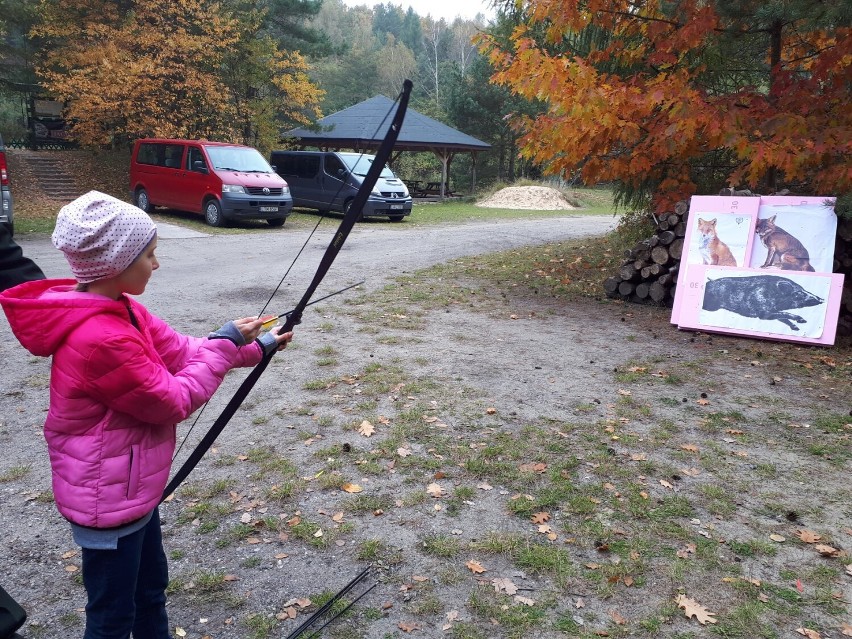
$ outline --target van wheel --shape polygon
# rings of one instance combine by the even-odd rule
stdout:
[[[404,216],[399,215],[395,215],[393,216],[389,216],[390,221],[393,222],[402,222],[404,218]]]
[[[143,188],[141,188],[136,191],[135,196],[135,202],[136,206],[146,213],[151,213],[152,208],[147,191]]]
[[[267,221],[268,225],[274,228],[283,226],[285,222],[286,218],[275,218],[271,219],[267,219]]]
[[[205,220],[210,226],[217,227],[223,227],[225,222],[222,212],[221,206],[216,199],[209,199],[205,205],[204,211],[205,215]]]

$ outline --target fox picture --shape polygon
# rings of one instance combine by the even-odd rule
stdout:
[[[732,266],[736,267],[737,263],[735,258],[729,247],[718,237],[716,227],[717,220],[715,218],[711,220],[705,220],[699,217],[697,226],[698,228],[699,249],[704,265]]]
[[[795,237],[775,224],[776,215],[765,219],[758,219],[754,232],[759,236],[762,243],[767,249],[767,256],[761,268],[777,268],[785,270],[810,271],[816,271],[810,263],[809,253],[802,243]]]

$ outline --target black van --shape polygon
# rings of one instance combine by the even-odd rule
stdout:
[[[346,213],[376,156],[357,153],[310,151],[272,151],[269,162],[279,175],[285,179],[290,187],[294,206],[335,212]],[[395,223],[401,221],[411,213],[413,201],[404,183],[385,166],[361,214],[361,218],[385,216]]]

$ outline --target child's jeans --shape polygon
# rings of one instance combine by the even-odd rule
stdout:
[[[82,549],[83,581],[88,594],[84,639],[129,639],[132,630],[134,639],[170,639],[165,603],[166,599],[165,590],[168,584],[167,560],[163,549],[159,513],[156,509],[147,525],[135,533],[119,538],[117,550]]]

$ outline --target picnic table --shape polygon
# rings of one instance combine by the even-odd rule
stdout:
[[[441,195],[441,183],[437,181],[432,182],[427,182],[425,187],[422,189],[421,194],[424,195]],[[444,196],[451,196],[454,194],[450,189],[448,184],[444,184]]]
[[[419,195],[421,191],[420,185],[424,183],[423,181],[419,180],[402,180],[408,189],[409,193],[413,196]]]

